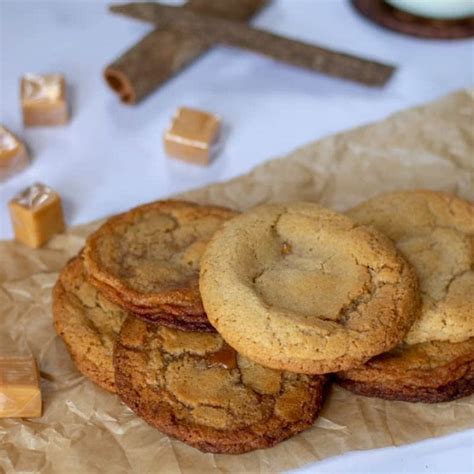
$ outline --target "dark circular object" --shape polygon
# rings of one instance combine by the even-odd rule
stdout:
[[[474,36],[474,17],[455,20],[439,20],[420,17],[394,8],[383,0],[351,0],[352,5],[361,14],[372,21],[384,27],[403,34],[424,38],[439,39],[458,39],[472,37]]]

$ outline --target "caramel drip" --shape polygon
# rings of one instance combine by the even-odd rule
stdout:
[[[292,253],[292,247],[290,243],[286,242],[284,242],[281,247],[281,254],[284,255],[288,255]]]
[[[206,355],[206,362],[210,368],[214,367],[218,367],[231,370],[237,368],[237,355],[236,351],[227,344],[223,343],[222,347],[216,352],[211,353]]]

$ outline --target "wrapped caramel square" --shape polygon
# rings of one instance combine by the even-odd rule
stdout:
[[[172,125],[164,134],[164,144],[166,152],[171,156],[185,161],[202,165],[208,165],[217,150],[217,145],[221,122],[220,118],[213,114],[206,112],[194,109],[182,107],[177,112],[173,118]]]
[[[0,357],[0,418],[12,418],[41,417],[42,407],[41,393],[39,383],[40,379],[35,359],[32,357]]]
[[[65,124],[69,118],[67,100],[67,93],[65,80],[63,76],[58,74],[48,74],[44,75],[30,74],[26,74],[21,81],[21,101],[23,116],[23,122],[25,126],[52,126]]]
[[[65,227],[61,200],[59,195],[46,185],[40,183],[36,183],[26,189],[10,201],[9,205],[12,222],[16,240],[34,248],[40,247],[55,234],[63,231]]]
[[[2,181],[25,168],[29,163],[29,156],[25,145],[10,131],[6,128],[0,125],[0,181]]]

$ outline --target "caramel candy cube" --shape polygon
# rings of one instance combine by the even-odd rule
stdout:
[[[216,145],[221,123],[220,119],[215,115],[194,109],[186,108],[179,108],[173,119],[171,127],[164,133],[164,144],[167,154],[174,157],[185,161],[202,165],[208,165],[211,159],[216,150]]]
[[[2,181],[25,168],[29,163],[29,158],[27,150],[24,144],[11,132],[0,124],[0,181]]]
[[[40,378],[34,357],[0,357],[0,418],[21,418],[40,417],[42,413],[42,406],[41,393],[39,383]]]
[[[39,75],[35,74],[26,74],[21,81],[21,99],[23,115],[23,122],[25,126],[52,126],[65,124],[68,120],[68,113],[66,83],[63,76],[58,74]]]
[[[35,183],[10,201],[9,205],[12,222],[16,239],[31,247],[36,248],[41,246],[55,234],[63,231],[65,226],[64,222],[62,206],[60,196],[49,187],[39,183]]]

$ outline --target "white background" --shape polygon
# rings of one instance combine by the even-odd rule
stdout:
[[[242,174],[266,159],[284,154],[305,143],[332,133],[380,119],[395,111],[434,99],[474,82],[474,41],[431,41],[405,37],[377,27],[355,13],[346,0],[276,0],[254,21],[255,25],[278,33],[398,65],[399,69],[389,85],[382,89],[373,89],[294,68],[245,52],[228,48],[217,48],[202,58],[139,105],[132,107],[122,105],[105,84],[101,76],[103,68],[151,29],[148,25],[109,14],[104,0],[12,1],[0,0],[0,121],[26,141],[33,155],[32,165],[22,173],[0,184],[0,239],[12,236],[6,204],[9,199],[34,181],[42,181],[57,190],[63,198],[68,221],[72,226],[177,192]],[[304,472],[474,472],[474,430],[405,447],[345,454],[307,467]],[[176,108],[181,105],[194,106],[220,114],[226,123],[228,135],[223,152],[210,167],[201,168],[166,158],[162,146],[162,134]],[[71,91],[72,121],[65,127],[23,129],[18,96],[18,80],[24,72],[59,72],[65,74]]]

